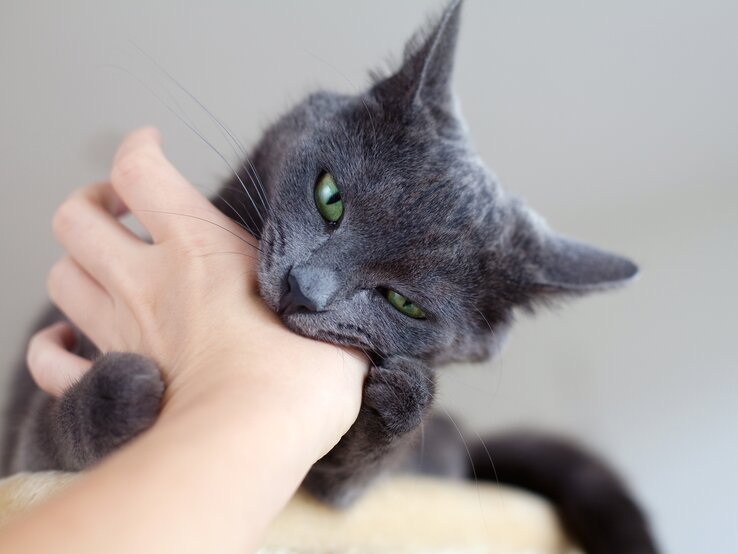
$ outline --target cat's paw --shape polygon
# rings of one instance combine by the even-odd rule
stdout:
[[[371,367],[366,381],[363,400],[365,405],[376,413],[383,430],[389,438],[404,435],[419,425],[424,414],[432,402],[435,386],[432,375],[427,367],[418,362],[404,358],[394,357],[386,359],[381,367]]]
[[[164,390],[164,385],[158,368],[154,362],[140,355],[129,353],[109,353],[98,359],[90,371],[89,380],[86,384],[88,421],[92,446],[99,456],[105,455],[115,448],[143,431],[152,425],[158,415]]]
[[[336,446],[312,467],[303,484],[308,491],[322,501],[337,507],[347,507],[381,473],[387,461],[391,463],[393,452],[401,454],[411,431],[420,424],[433,399],[434,387],[433,375],[427,367],[416,361],[395,356],[384,359],[381,366],[371,368],[365,380],[362,405],[356,422]]]

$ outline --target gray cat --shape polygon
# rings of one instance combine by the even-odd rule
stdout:
[[[409,41],[401,67],[389,76],[375,76],[373,85],[357,97],[327,92],[313,93],[275,123],[265,134],[241,172],[213,201],[226,214],[247,226],[261,241],[259,280],[262,297],[291,330],[303,335],[364,350],[372,361],[358,419],[339,444],[313,467],[303,484],[313,495],[336,506],[347,505],[387,467],[441,474],[496,479],[530,488],[552,499],[565,527],[590,554],[656,553],[645,519],[618,479],[601,463],[579,449],[555,439],[525,434],[487,439],[472,446],[472,466],[456,432],[445,418],[429,413],[434,391],[435,368],[451,361],[485,360],[497,350],[517,309],[530,309],[558,298],[612,288],[633,278],[638,268],[628,260],[556,235],[518,199],[505,195],[472,148],[450,85],[461,3],[454,0],[431,26]],[[79,336],[76,351],[96,360],[91,370],[56,401],[34,387],[24,366],[20,368],[12,394],[3,459],[3,472],[52,469],[82,470],[154,423],[164,387],[154,363],[129,352],[100,355],[85,337]],[[425,456],[419,457],[414,441],[421,422],[425,422]],[[53,310],[41,324],[64,317]]]

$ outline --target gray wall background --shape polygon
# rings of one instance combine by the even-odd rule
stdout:
[[[508,2],[468,0],[458,58],[457,89],[479,151],[509,189],[525,197],[560,231],[633,256],[643,267],[643,277],[632,287],[521,321],[502,357],[488,365],[452,368],[445,375],[439,396],[443,404],[480,430],[528,424],[568,433],[601,450],[624,471],[647,505],[669,553],[738,551],[737,405],[738,387],[735,340],[738,219],[738,3],[729,1]],[[60,253],[48,229],[53,208],[74,188],[105,177],[115,145],[126,131],[149,122],[162,128],[168,154],[192,181],[213,186],[227,176],[227,168],[146,89],[153,89],[170,106],[178,105],[224,150],[215,128],[129,41],[142,46],[250,144],[272,118],[304,93],[320,86],[349,91],[366,84],[365,70],[398,55],[405,40],[439,1],[312,2],[215,0],[208,3],[156,2],[4,1],[0,5],[0,263],[2,267],[0,355],[5,368],[20,350],[27,327],[43,302],[45,271]]]

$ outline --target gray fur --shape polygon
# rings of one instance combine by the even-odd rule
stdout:
[[[257,175],[270,203],[248,207],[240,181],[229,182],[213,202],[225,213],[239,221],[265,222],[252,230],[261,240],[259,283],[263,299],[297,334],[363,349],[372,359],[358,420],[339,444],[310,471],[303,485],[315,495],[331,504],[347,505],[388,465],[413,462],[408,450],[419,426],[428,413],[434,393],[434,367],[453,361],[482,360],[495,353],[517,309],[528,309],[557,297],[610,288],[630,280],[638,270],[631,261],[556,235],[521,201],[505,193],[472,148],[450,83],[462,2],[454,0],[433,24],[409,41],[402,65],[389,76],[377,76],[369,89],[355,96],[324,92],[314,93],[269,127],[240,175],[252,198],[258,198]],[[12,431],[6,441],[5,471],[48,468],[77,469],[89,465],[153,422],[162,389],[152,366],[140,358],[125,354],[102,357],[89,375],[56,402],[40,393],[15,416],[21,427]],[[340,188],[345,211],[338,225],[327,224],[315,207],[313,192],[317,178],[328,171]],[[426,319],[408,318],[389,304],[381,291],[394,289],[423,308]],[[431,456],[427,472],[460,473],[459,451],[449,456]],[[429,436],[448,437],[448,425],[428,418]]]
[[[20,364],[12,386],[0,468],[5,475],[19,471],[35,471],[59,469],[77,471],[90,466],[151,425],[158,414],[164,387],[159,370],[150,359],[131,353],[110,353],[100,356],[95,347],[86,337],[79,335],[74,353],[96,360],[90,370],[57,400],[34,386],[25,364]],[[63,319],[63,314],[52,308],[39,323],[38,328]]]
[[[291,329],[301,334],[339,344],[358,346],[372,355],[375,365],[368,376],[362,413],[352,431],[326,459],[319,462],[305,483],[315,494],[339,504],[354,496],[370,475],[382,469],[384,455],[421,421],[432,396],[434,373],[427,368],[453,361],[486,359],[497,349],[516,308],[527,308],[561,294],[574,294],[614,286],[631,278],[638,269],[629,261],[554,235],[521,201],[504,193],[473,150],[464,129],[451,88],[453,53],[458,30],[460,3],[453,3],[430,30],[410,41],[402,67],[357,97],[325,92],[313,94],[270,128],[255,151],[254,162],[273,206],[259,234],[262,239],[259,278],[262,296]],[[314,207],[313,188],[320,174],[330,172],[341,190],[345,214],[338,225],[327,224]],[[428,315],[424,320],[409,319],[391,306],[380,291],[391,287],[420,305]],[[241,197],[240,183],[234,181],[221,193],[235,206]],[[311,310],[297,310],[291,294],[297,281],[303,308],[310,299]],[[406,410],[389,409],[392,397],[414,400],[403,404]],[[388,377],[402,375],[389,385]]]

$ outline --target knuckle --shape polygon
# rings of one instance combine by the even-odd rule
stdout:
[[[76,196],[71,196],[60,205],[55,212],[52,219],[52,229],[56,237],[64,236],[74,224],[77,218],[79,207],[80,209],[80,199]]]
[[[159,301],[159,297],[157,293],[156,286],[148,282],[145,286],[138,286],[136,295],[138,300],[137,304],[140,311],[143,314],[151,315],[156,313]]]
[[[64,268],[62,261],[57,261],[51,268],[47,276],[47,290],[51,299],[56,302],[58,300],[60,291],[60,284],[63,278]]]
[[[152,162],[150,155],[140,150],[133,150],[122,155],[114,164],[111,174],[111,181],[117,186],[122,187],[139,182],[145,177]]]
[[[181,259],[186,259],[191,264],[197,266],[201,264],[203,255],[213,248],[212,241],[206,239],[202,237],[193,234],[189,236],[185,235],[181,236],[175,238],[174,250],[180,255]]]
[[[111,297],[114,310],[119,300],[122,307],[125,306],[139,320],[148,317],[155,309],[155,305],[157,300],[154,288],[148,279],[140,279],[123,269],[115,274],[117,301],[115,296]]]
[[[26,353],[26,363],[29,368],[33,368],[37,367],[39,358],[39,333],[35,333],[29,341]]]
[[[128,305],[136,322],[138,329],[142,330],[142,334],[146,336],[150,340],[160,336],[161,316],[158,297],[149,291],[141,291],[136,295],[135,302],[129,302]]]

